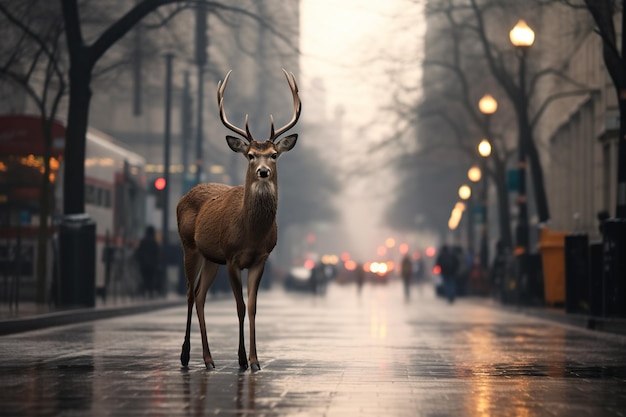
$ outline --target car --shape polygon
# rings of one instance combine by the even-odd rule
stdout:
[[[323,294],[326,290],[327,279],[322,264],[317,264],[311,269],[303,266],[293,267],[290,269],[285,279],[284,284],[285,289],[289,291],[300,291],[311,292],[315,294]]]

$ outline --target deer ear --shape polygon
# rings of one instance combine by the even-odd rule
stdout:
[[[298,136],[297,134],[292,134],[281,139],[276,143],[275,147],[279,154],[281,153],[290,151],[295,146]]]
[[[240,138],[227,135],[226,138],[229,147],[235,152],[241,153],[245,155],[247,153],[248,147],[248,146],[244,140]]]

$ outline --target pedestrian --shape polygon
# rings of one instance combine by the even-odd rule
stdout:
[[[407,254],[402,258],[401,269],[401,273],[403,281],[404,287],[405,300],[409,301],[410,293],[410,287],[411,277],[413,273],[412,262],[408,254]]]
[[[456,275],[459,268],[459,260],[455,253],[446,245],[444,244],[441,248],[438,256],[436,260],[436,264],[440,269],[440,273],[442,277],[445,296],[448,298],[449,303],[453,303],[456,296]]]
[[[365,278],[365,272],[363,266],[363,264],[359,262],[357,265],[355,272],[356,275],[355,280],[356,278],[357,290],[358,294],[360,295],[361,293]]]
[[[146,226],[145,233],[138,246],[135,252],[135,258],[138,263],[141,275],[144,296],[150,297],[157,292],[157,273],[159,269],[160,260],[159,255],[159,246],[155,236],[155,228],[152,226]]]
[[[507,268],[508,250],[505,244],[502,240],[498,240],[496,244],[495,256],[493,262],[490,274],[490,278],[491,284],[498,294],[501,299],[506,291],[505,284],[506,272]]]

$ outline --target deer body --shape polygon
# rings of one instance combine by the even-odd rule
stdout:
[[[290,150],[295,146],[297,135],[287,136],[274,143],[278,136],[294,126],[300,115],[301,107],[294,75],[285,73],[294,97],[294,116],[288,124],[275,132],[272,119],[270,139],[262,142],[255,141],[250,134],[246,116],[246,131],[229,123],[224,110],[223,95],[230,71],[223,82],[218,85],[218,100],[222,122],[228,128],[247,139],[230,136],[225,137],[231,150],[244,154],[249,161],[244,185],[235,186],[213,183],[198,184],[180,199],[177,208],[177,217],[180,240],[183,248],[185,273],[187,278],[187,292],[188,308],[186,332],[181,354],[181,362],[184,367],[188,365],[190,354],[190,329],[193,307],[195,303],[201,333],[204,361],[207,368],[214,367],[207,339],[204,312],[206,295],[216,276],[218,265],[225,264],[237,306],[239,322],[239,347],[238,354],[240,369],[248,369],[244,339],[243,325],[246,309],[242,291],[241,270],[248,269],[248,310],[250,329],[250,363],[254,371],[260,369],[256,351],[255,324],[257,294],[265,264],[277,241],[277,227],[276,220],[278,193],[276,161],[281,154]]]
[[[275,246],[277,238],[277,229],[275,218],[277,207],[277,197],[275,193],[257,193],[246,200],[244,196],[244,186],[231,187],[223,184],[205,183],[195,187],[181,199],[179,206],[180,214],[179,229],[183,247],[193,247],[209,261],[219,264],[233,263],[243,269],[249,268],[254,260],[265,255],[266,258]],[[243,239],[249,235],[252,239]],[[250,242],[255,244],[250,248]]]

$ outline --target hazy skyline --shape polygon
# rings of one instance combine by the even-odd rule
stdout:
[[[417,85],[421,71],[421,48],[424,25],[420,7],[410,0],[393,0],[386,2],[370,0],[349,0],[341,2],[326,0],[301,0],[301,72],[305,88],[315,79],[321,79],[326,89],[326,111],[332,113],[339,106],[345,110],[342,150],[343,172],[337,174],[343,178],[358,166],[360,174],[351,177],[338,202],[356,257],[374,257],[375,250],[391,232],[381,227],[386,195],[396,187],[391,171],[386,169],[385,160],[394,155],[393,151],[383,148],[372,153],[369,147],[393,131],[392,120],[380,110],[390,102],[391,91],[399,80]],[[405,237],[396,231],[395,235],[399,240]],[[392,73],[399,79],[392,79]]]

